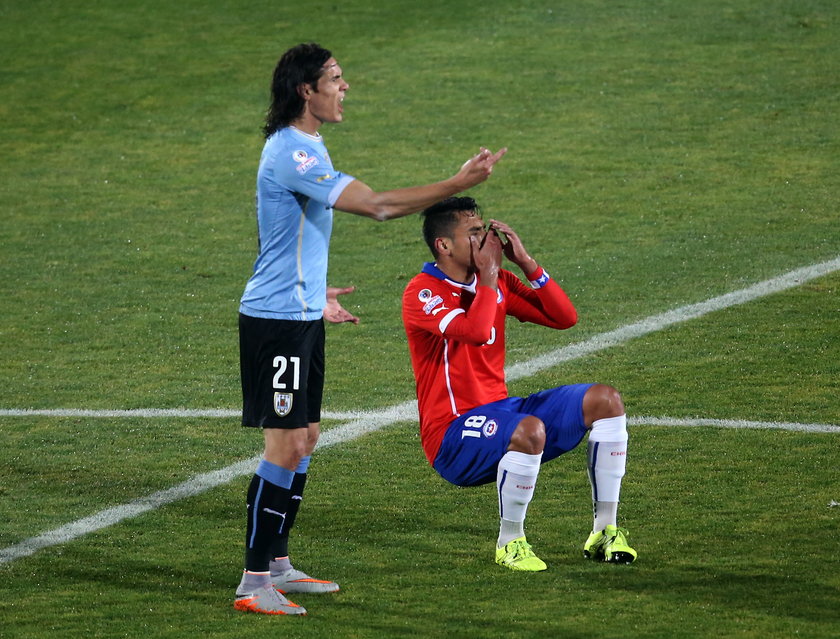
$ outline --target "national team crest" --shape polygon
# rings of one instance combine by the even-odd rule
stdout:
[[[274,397],[274,409],[276,414],[280,417],[285,417],[290,413],[293,403],[293,395],[290,393],[275,392]]]
[[[491,438],[497,433],[498,429],[498,425],[495,420],[491,419],[486,422],[483,426],[483,432],[486,437]]]

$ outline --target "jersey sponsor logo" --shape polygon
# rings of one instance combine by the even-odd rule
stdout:
[[[292,154],[293,160],[299,164],[296,169],[299,174],[303,175],[315,166],[319,164],[318,158],[314,156],[309,156],[305,150],[295,150]]]
[[[280,417],[286,417],[291,411],[293,403],[293,393],[288,393],[274,392],[274,409],[276,414]]]
[[[484,435],[488,438],[492,438],[498,431],[498,424],[494,419],[490,419],[484,423],[482,430]]]
[[[418,299],[422,302],[426,302],[432,298],[432,293],[430,289],[422,289],[418,295]]]
[[[296,169],[299,174],[303,175],[313,167],[318,165],[318,159],[313,156],[304,162],[298,165]]]
[[[444,302],[443,298],[437,294],[431,299],[423,306],[423,310],[426,315],[432,313],[433,309]]]
[[[614,451],[609,454],[612,456],[624,456],[626,455],[626,451]]]

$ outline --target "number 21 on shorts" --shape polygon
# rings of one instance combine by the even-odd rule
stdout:
[[[281,417],[287,416],[291,412],[294,397],[293,392],[280,392],[288,390],[288,381],[282,381],[286,374],[289,367],[289,363],[291,363],[291,390],[295,391],[299,390],[300,375],[300,357],[294,357],[276,356],[273,361],[273,366],[276,370],[272,383],[275,390],[274,395],[274,409],[276,414]]]
[[[299,390],[300,372],[300,357],[293,357],[287,358],[284,356],[276,356],[273,361],[273,366],[276,370],[273,379],[273,388],[276,390],[287,390],[287,383],[280,380],[285,376],[288,367],[288,362],[292,363],[292,390]]]

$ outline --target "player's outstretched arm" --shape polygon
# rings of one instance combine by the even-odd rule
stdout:
[[[357,179],[350,183],[341,194],[335,204],[336,209],[368,217],[380,221],[401,217],[418,212],[441,200],[466,190],[487,180],[492,173],[493,168],[506,152],[506,147],[494,153],[483,147],[480,152],[465,162],[457,173],[449,179],[430,184],[380,192],[373,191],[368,185]]]

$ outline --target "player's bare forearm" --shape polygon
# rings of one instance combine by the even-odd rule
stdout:
[[[418,212],[439,201],[473,187],[489,178],[495,165],[505,153],[507,149],[502,149],[494,154],[483,148],[479,153],[468,160],[455,175],[446,180],[430,184],[378,192],[374,191],[360,180],[355,180],[345,188],[334,205],[336,209],[365,216],[380,221],[398,218]]]

